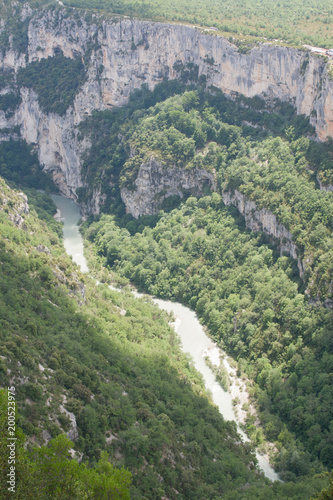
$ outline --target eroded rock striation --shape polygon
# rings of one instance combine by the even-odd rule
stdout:
[[[26,54],[15,52],[11,40],[7,49],[0,57],[0,68],[17,71],[29,63],[53,56],[61,50],[67,58],[81,57],[88,61],[87,77],[72,106],[68,108],[64,116],[44,113],[40,108],[36,94],[25,88],[20,89],[22,102],[12,117],[6,118],[5,113],[0,111],[0,128],[20,127],[22,137],[29,143],[36,145],[40,161],[46,170],[52,170],[56,181],[64,194],[75,198],[75,189],[82,186],[80,170],[82,152],[90,145],[88,141],[80,142],[76,126],[94,110],[103,110],[126,104],[131,92],[145,83],[151,88],[164,79],[177,78],[175,63],[192,63],[198,66],[198,75],[206,75],[208,85],[213,85],[228,94],[238,93],[251,97],[257,95],[277,98],[293,103],[298,112],[308,115],[321,140],[333,135],[333,83],[329,78],[325,61],[300,50],[264,44],[254,48],[247,54],[242,54],[226,39],[210,34],[203,34],[198,30],[190,27],[125,19],[104,20],[95,16],[89,22],[75,12],[72,16],[62,10],[46,10],[35,14],[26,6],[21,16],[31,16],[28,31],[28,42]],[[92,204],[92,210],[98,213],[100,204],[97,197]],[[10,91],[9,87],[1,92]]]
[[[296,260],[301,278],[303,277],[305,270],[305,265],[299,257],[297,247],[292,240],[292,236],[285,226],[279,223],[275,215],[270,211],[264,208],[263,209],[259,209],[254,201],[248,199],[236,189],[233,193],[231,190],[227,190],[222,193],[222,198],[225,205],[234,205],[244,217],[246,226],[248,228],[255,232],[261,231],[275,239],[278,244],[281,255],[285,253]]]
[[[121,191],[121,196],[126,208],[127,212],[132,214],[136,218],[143,215],[149,215],[157,213],[161,206],[164,199],[173,196],[183,197],[185,191],[195,195],[202,195],[206,187],[212,190],[216,190],[216,185],[214,173],[199,169],[184,170],[177,167],[166,167],[158,160],[153,157],[141,165],[138,175],[135,181],[135,189],[131,190],[124,188]]]

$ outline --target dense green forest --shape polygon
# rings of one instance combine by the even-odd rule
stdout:
[[[81,136],[91,138],[93,146],[84,158],[82,172],[87,187],[76,190],[83,206],[100,183],[106,196],[103,211],[115,214],[85,224],[86,237],[92,244],[92,266],[97,274],[103,265],[112,268],[119,283],[130,281],[144,291],[191,305],[214,337],[239,363],[239,370],[255,382],[250,392],[258,407],[265,437],[277,444],[276,466],[287,484],[274,487],[278,498],[307,498],[320,488],[322,465],[332,467],[331,351],[332,312],[318,306],[309,308],[308,296],[325,299],[332,270],[331,252],[332,194],[319,191],[315,175],[330,183],[332,174],[331,143],[320,144],[312,140],[313,128],[287,104],[276,102],[265,108],[260,98],[229,100],[215,88],[206,93],[204,80],[198,81],[196,66],[178,67],[179,81],[162,83],[151,92],[145,87],[135,92],[128,105],[114,111],[96,112],[79,126]],[[55,190],[53,184],[42,171],[37,158],[24,141],[1,144],[1,173],[10,180],[24,185],[31,205],[45,222],[32,247],[52,248],[52,258],[48,250],[30,251],[34,257],[33,270],[27,260],[7,262],[7,272],[17,277],[17,288],[4,285],[6,346],[22,365],[16,372],[33,373],[33,380],[18,389],[19,422],[27,436],[35,436],[43,444],[42,428],[53,438],[70,428],[69,416],[58,410],[65,395],[65,409],[76,416],[79,437],[74,444],[90,465],[96,465],[104,448],[112,455],[114,464],[127,467],[133,474],[132,498],[150,497],[154,488],[158,497],[171,492],[170,488],[181,490],[185,499],[226,495],[245,482],[254,481],[246,498],[257,497],[259,489],[265,499],[269,487],[261,480],[260,489],[249,472],[238,474],[244,464],[254,463],[249,448],[233,456],[237,447],[227,448],[217,436],[222,432],[217,411],[212,416],[212,434],[199,436],[198,405],[190,397],[202,397],[202,383],[179,350],[178,343],[163,314],[147,303],[138,303],[128,294],[120,297],[106,288],[98,292],[87,278],[82,298],[82,278],[64,255],[59,238],[62,230],[52,217],[55,209],[45,195],[37,194],[31,186]],[[197,168],[212,171],[218,180],[218,192],[198,200],[191,198],[169,215],[162,213],[135,219],[125,213],[120,197],[121,187],[133,189],[140,165],[152,156],[165,165],[187,170]],[[225,209],[219,192],[236,189],[261,206],[269,208],[292,233],[303,258],[311,256],[308,272],[301,281],[294,261],[280,256],[265,236],[250,234],[235,209]],[[31,236],[21,229],[8,229],[4,218],[4,240],[12,239],[11,252],[27,253]],[[193,439],[206,454],[205,438],[213,442],[214,471],[228,469],[227,474],[217,478],[204,454],[194,460]],[[9,337],[27,330],[39,339],[32,351],[22,337],[15,346]],[[105,357],[105,381],[112,376],[118,390],[101,387],[99,361]],[[246,427],[256,446],[261,444],[262,436],[249,416]],[[183,385],[184,375],[180,376],[178,397],[164,384],[183,373],[190,384]],[[165,366],[165,347],[183,362],[181,369],[173,356],[170,368]],[[39,365],[48,365],[50,384],[42,379]],[[112,331],[112,344],[109,352],[101,338]],[[165,415],[173,424],[160,426],[159,415]],[[131,399],[120,403],[117,399],[125,392]],[[236,433],[231,423],[223,424],[229,433]],[[171,452],[164,453],[161,443],[167,442]],[[20,297],[24,290],[30,292],[29,301]],[[201,416],[209,414],[207,398]],[[54,310],[62,308],[61,322]],[[26,311],[17,311],[24,299]],[[44,408],[51,394],[50,411]],[[172,199],[169,208],[182,201]],[[179,443],[185,443],[185,459]],[[171,463],[180,463],[175,473]],[[146,374],[154,371],[154,382]],[[135,350],[140,345],[140,362]],[[77,340],[84,346],[77,350]],[[46,303],[39,300],[46,294]]]
[[[111,112],[96,113],[81,125],[81,132],[93,138],[93,146],[83,165],[83,173],[90,189],[100,181],[107,195],[103,210],[115,214],[87,226],[85,235],[96,247],[95,269],[105,265],[149,293],[183,302],[194,308],[215,339],[238,359],[240,368],[256,382],[252,392],[261,413],[261,419],[267,438],[276,442],[279,450],[276,463],[287,479],[310,471],[317,459],[332,467],[332,430],[330,426],[332,410],[331,359],[332,312],[319,306],[309,307],[308,296],[325,299],[332,279],[332,194],[318,190],[315,174],[331,176],[332,164],[329,144],[319,144],[309,138],[313,131],[304,117],[296,117],[291,107],[276,103],[274,113],[269,109],[262,113],[257,99],[233,102],[218,92],[190,91],[165,99],[167,93],[183,92],[182,84],[160,85],[151,93],[144,89],[137,92],[127,107]],[[192,198],[169,215],[162,213],[136,219],[124,214],[119,197],[119,187],[135,188],[135,179],[141,164],[153,155],[166,167],[170,165],[190,170],[195,167],[217,172],[219,191],[237,189],[261,206],[269,208],[292,233],[301,257],[312,263],[301,280],[294,260],[280,255],[263,234],[255,235],[245,231],[243,220],[233,208],[226,210],[218,193],[199,200]],[[83,202],[90,192],[81,188],[79,193]],[[250,433],[254,423],[249,419],[247,427]]]
[[[90,279],[81,275],[65,254],[59,238],[59,225],[51,218],[55,210],[47,196],[26,188],[30,202],[29,217],[22,210],[22,197],[14,194],[2,183],[1,271],[1,306],[2,338],[1,385],[6,386],[19,378],[22,382],[17,386],[18,422],[28,438],[33,436],[42,444],[46,435],[55,440],[58,435],[71,429],[68,411],[75,415],[77,426],[75,449],[83,453],[84,462],[90,466],[97,464],[103,449],[111,455],[116,466],[124,466],[132,472],[131,498],[159,498],[176,488],[186,498],[212,498],[223,494],[223,498],[238,498],[243,484],[248,483],[246,498],[309,498],[324,485],[324,476],[312,476],[322,468],[313,461],[297,439],[274,413],[274,405],[265,408],[270,439],[278,437],[280,450],[278,461],[285,478],[296,482],[270,487],[264,479],[259,480],[242,464],[252,464],[255,460],[248,447],[239,448],[233,423],[224,423],[217,410],[209,404],[200,379],[179,349],[175,333],[168,327],[166,315],[148,302],[134,300],[130,294],[121,295],[106,288],[96,289]],[[98,227],[93,225],[88,231],[90,240],[96,237],[96,247],[112,238],[115,247],[109,249],[109,263],[113,262],[121,230],[131,242],[130,234],[112,223],[112,231],[103,238],[97,229],[105,226],[103,217]],[[277,279],[285,280],[293,304],[297,285],[288,284],[287,274],[293,274],[291,261],[282,259],[282,264],[276,266]],[[200,205],[201,225],[209,204],[209,197],[198,201],[190,197],[184,209],[196,212]],[[252,376],[261,368],[259,376],[271,380],[274,362],[262,367],[255,362],[260,346],[254,350]],[[172,297],[172,283],[165,275],[157,288],[150,288],[151,292]],[[35,451],[25,458],[21,484],[22,492],[29,483],[25,474],[34,467]],[[173,212],[161,244],[166,272],[169,266],[166,243],[173,228]],[[232,232],[241,247],[251,236],[239,232],[242,228],[239,222]],[[216,193],[210,215],[218,224],[217,212],[223,207]],[[80,476],[76,488],[85,488],[86,469],[67,472]],[[144,234],[138,233],[133,240],[134,245],[148,233],[160,229],[161,220],[155,229],[145,229]],[[130,276],[138,286],[145,287],[144,259],[139,280]],[[69,445],[62,442],[62,467],[68,467],[66,452]],[[176,273],[178,284],[177,300],[182,300],[181,293],[187,289]],[[261,252],[265,261],[273,261],[273,251],[268,249]],[[252,237],[254,254],[261,238]],[[19,227],[14,226],[18,213],[24,219]],[[49,454],[56,448],[58,441],[51,441]],[[130,246],[122,243],[122,247],[129,258]],[[211,301],[212,287],[207,286],[206,291]],[[240,360],[241,369],[246,369],[247,362]],[[287,335],[288,347],[293,346],[293,341]],[[237,224],[229,215],[228,225]],[[266,401],[267,395],[263,390],[261,400]],[[18,156],[22,151],[22,144],[18,143]],[[178,269],[185,266],[177,258]],[[35,208],[45,222],[38,220]],[[324,436],[316,448],[323,447]],[[231,316],[231,312],[224,308],[222,312]],[[220,235],[222,224],[215,228]],[[119,275],[126,275],[119,266]],[[196,287],[203,287],[200,278]],[[195,296],[190,304],[195,307]],[[150,259],[156,259],[153,250]],[[255,305],[249,315],[255,314]],[[294,354],[299,355],[297,344]],[[258,398],[259,384],[255,389]]]
[[[0,498],[7,498],[6,422],[6,387],[15,386],[17,407],[17,498],[49,498],[216,499],[327,499],[333,492],[327,471],[333,467],[332,387],[333,273],[333,193],[319,188],[333,185],[333,141],[318,142],[308,119],[285,102],[238,96],[229,99],[216,87],[208,87],[197,65],[177,63],[173,67],[177,80],[160,83],[151,91],[144,85],[131,94],[128,104],[116,109],[93,113],[72,130],[73,137],[82,141],[81,178],[84,184],[75,191],[87,219],[82,225],[91,274],[102,282],[97,286],[93,278],[82,274],[63,248],[61,224],[54,219],[56,208],[48,194],[58,189],[39,163],[36,148],[21,140],[19,126],[1,130],[0,161],[0,183]],[[327,0],[318,5],[312,0],[289,3],[263,0],[259,3],[214,0],[208,5],[198,0],[167,3],[156,0],[145,1],[65,0],[66,10],[43,0],[35,0],[30,5],[55,10],[63,20],[70,12],[80,26],[105,20],[115,15],[191,24],[202,27],[215,26],[244,52],[266,38],[280,44],[332,46],[333,8]],[[173,318],[157,308],[148,297],[137,301],[126,287],[130,283],[146,293],[183,303],[195,310],[207,332],[237,363],[237,375],[247,380],[252,403],[257,407],[260,423],[249,414],[244,426],[252,444],[241,444],[234,422],[224,422],[187,355],[183,354],[171,322]],[[92,36],[83,58],[68,59],[57,47],[54,56],[1,72],[0,110],[9,122],[21,103],[20,87],[35,90],[41,111],[64,116],[87,79],[87,67],[99,41]],[[200,199],[184,188],[181,194],[166,198],[161,189],[159,211],[136,219],[125,210],[120,191],[134,192],[140,167],[153,158],[167,172],[170,167],[189,173],[204,169],[217,181],[215,193],[206,188]],[[281,255],[277,241],[261,232],[250,232],[235,207],[223,204],[223,195],[238,193],[261,209],[266,209],[288,230],[297,249],[299,264],[286,253]],[[1,17],[7,19],[0,31],[0,50],[3,56],[10,45],[26,63],[30,10],[6,0],[0,7]],[[265,439],[275,444],[276,453],[272,460],[284,483],[271,483],[257,471],[254,446],[264,448]],[[95,195],[100,192],[101,214],[93,216],[87,212]],[[108,288],[111,282],[125,287],[121,294]],[[103,66],[94,69],[99,80]],[[77,460],[70,460],[74,448]]]
[[[31,498],[43,500],[48,498],[69,500],[95,498],[106,499],[111,497],[116,500],[130,500],[129,489],[131,482],[131,474],[124,469],[114,469],[112,465],[108,460],[107,453],[103,452],[100,459],[94,468],[89,468],[76,460],[71,460],[69,451],[74,444],[64,434],[60,434],[49,442],[47,446],[25,448],[26,437],[20,428],[16,427],[15,462],[11,459],[15,472],[11,477],[12,484],[8,484],[9,477],[5,474],[8,470],[8,442],[12,445],[13,440],[9,441],[8,416],[8,401],[12,402],[15,397],[15,390],[11,386],[11,393],[0,388],[0,465],[1,469],[0,482],[0,493],[2,499],[13,497],[24,500]],[[11,405],[10,410],[14,410]],[[8,487],[12,488],[9,492]]]
[[[37,498],[58,498],[57,487],[61,487],[60,498],[97,498],[105,498],[101,492],[115,490],[114,498],[126,498],[130,477],[123,469],[113,468],[107,460],[107,455],[116,467],[126,467],[132,474],[131,498],[160,498],[178,491],[179,498],[242,498],[246,483],[246,498],[308,499],[326,485],[325,474],[314,475],[315,468],[306,470],[299,481],[270,485],[268,481],[254,472],[255,458],[249,445],[240,445],[234,423],[224,421],[217,409],[209,402],[200,378],[180,349],[176,335],[168,324],[169,318],[148,300],[135,300],[130,293],[116,293],[103,286],[97,287],[91,279],[83,276],[65,253],[59,236],[47,224],[55,210],[46,195],[28,190],[32,202],[28,212],[24,195],[9,189],[1,180],[0,229],[1,279],[0,294],[1,350],[0,383],[3,388],[15,384],[19,426],[17,448],[18,498],[25,498],[28,490]],[[63,434],[71,430],[75,449],[83,455],[83,466],[68,460],[68,450],[72,445]],[[1,475],[2,498],[6,498],[6,483]],[[38,449],[33,446],[50,439],[49,445]],[[6,404],[6,392],[1,397],[1,405]],[[38,218],[35,208],[39,211],[43,220]],[[28,450],[23,446],[25,439],[28,443]],[[52,475],[48,473],[51,459]],[[73,428],[72,419],[74,415],[76,424]]]
[[[24,436],[20,433],[18,486],[24,496],[32,480],[41,481],[43,485],[36,494],[36,498],[49,498],[49,491],[58,493],[43,464],[47,456],[53,457],[55,478],[61,474],[63,488],[75,487],[67,492],[72,498],[84,491],[87,498],[95,498],[91,490],[101,488],[99,474],[107,475],[110,484],[121,480],[124,488],[128,486],[128,475],[111,468],[102,452],[106,451],[116,467],[124,467],[132,473],[131,499],[173,497],[175,489],[181,498],[240,498],[245,484],[248,491],[246,498],[309,498],[325,485],[325,475],[303,477],[301,482],[272,485],[254,472],[255,458],[249,445],[240,445],[234,423],[225,421],[206,396],[202,381],[180,349],[176,335],[168,323],[169,317],[148,301],[134,299],[130,293],[116,293],[104,286],[96,287],[92,279],[83,276],[65,253],[59,237],[39,218],[31,206],[28,214],[24,195],[10,190],[1,180],[0,230],[1,292],[1,360],[0,383],[2,387],[15,385],[18,410],[17,425],[22,428],[28,443],[28,452],[23,449]],[[84,467],[67,461],[68,440],[58,437],[72,430],[76,450],[83,453]],[[34,204],[51,215],[55,208],[46,206],[45,195],[35,193]],[[32,443],[42,443],[52,438],[48,448],[34,449]],[[75,415],[76,427],[71,424],[70,415]],[[74,486],[68,479],[78,478]]]
[[[80,126],[83,136],[88,135],[94,144],[82,165],[82,174],[89,189],[82,188],[78,189],[79,201],[84,202],[90,197],[94,187],[101,185],[107,197],[103,209],[107,212],[121,213],[122,207],[119,197],[119,188],[133,189],[140,166],[151,157],[157,159],[164,167],[173,166],[188,170],[197,168],[215,172],[220,192],[237,190],[256,203],[258,208],[267,207],[291,233],[298,250],[298,257],[307,264],[303,280],[309,296],[314,299],[330,298],[332,293],[331,284],[333,276],[332,253],[333,194],[329,192],[319,190],[315,176],[332,180],[332,143],[320,144],[307,137],[313,131],[305,117],[296,116],[289,105],[275,103],[275,113],[258,111],[258,99],[247,99],[245,110],[243,99],[235,103],[229,100],[220,92],[189,91],[163,100],[164,92],[180,91],[182,86],[165,84],[155,89],[153,93],[144,90],[137,92],[126,108],[112,112],[97,112]]]
[[[43,171],[38,159],[37,153],[25,141],[9,140],[0,143],[0,175],[15,185],[22,185],[28,188],[41,189],[45,189],[53,192],[57,192],[57,188],[50,177]]]

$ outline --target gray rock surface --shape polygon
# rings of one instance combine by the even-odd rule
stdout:
[[[216,190],[215,178],[213,173],[198,169],[186,170],[175,167],[166,167],[158,160],[152,157],[146,162],[141,165],[138,175],[135,181],[135,190],[130,190],[124,187],[121,191],[121,196],[126,208],[127,212],[132,214],[136,218],[143,215],[148,215],[155,214],[160,209],[162,201],[166,198],[172,196],[178,196],[182,198],[185,191],[189,191],[195,195],[202,195],[205,187]]]
[[[46,170],[52,170],[55,180],[65,195],[75,198],[75,190],[82,185],[80,174],[82,152],[90,145],[88,141],[79,142],[76,126],[94,110],[103,110],[126,104],[131,92],[145,83],[151,88],[166,78],[172,79],[177,76],[174,66],[176,62],[197,64],[199,75],[206,75],[208,84],[213,85],[231,95],[238,93],[251,97],[257,95],[268,98],[277,97],[294,105],[298,112],[310,116],[311,122],[315,127],[320,140],[333,135],[333,83],[329,78],[324,60],[296,49],[265,44],[252,49],[249,54],[241,54],[236,47],[223,38],[210,34],[204,34],[192,27],[134,20],[103,20],[96,17],[89,24],[82,18],[66,16],[65,11],[46,10],[33,15],[29,25],[27,57],[28,63],[51,56],[61,49],[66,57],[90,55],[88,78],[75,99],[73,107],[69,108],[64,116],[43,113],[39,106],[36,94],[26,88],[21,89],[22,103],[14,115],[7,119],[4,112],[0,112],[0,128],[20,127],[22,136],[28,143],[36,145],[40,161]],[[0,55],[0,68],[16,70],[27,65],[25,54],[19,54],[10,46],[6,52]],[[98,213],[100,204],[97,189],[91,208],[94,213]],[[27,6],[22,15],[27,16],[30,12]]]
[[[232,205],[236,206],[240,213],[244,216],[246,227],[255,232],[261,231],[277,240],[281,255],[285,253],[297,261],[300,276],[303,277],[305,270],[305,266],[298,256],[298,248],[292,240],[292,236],[285,226],[279,223],[275,215],[267,209],[259,209],[254,201],[249,200],[241,193],[236,189],[233,193],[231,190],[223,191],[222,198],[225,205]]]

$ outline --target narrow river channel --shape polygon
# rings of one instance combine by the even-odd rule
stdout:
[[[169,312],[173,312],[176,319],[176,330],[181,340],[183,351],[190,354],[193,360],[195,368],[201,373],[204,379],[206,387],[211,392],[213,401],[218,407],[220,412],[226,420],[233,420],[237,423],[238,431],[244,441],[248,441],[248,438],[240,428],[233,407],[231,394],[223,389],[217,381],[213,372],[206,364],[204,359],[205,355],[208,351],[216,353],[218,349],[211,339],[206,335],[195,313],[188,308],[178,303],[167,301],[161,299],[153,298],[154,302],[161,308]],[[71,200],[61,196],[51,195],[58,209],[57,217],[64,223],[63,233],[64,237],[64,245],[67,252],[80,267],[82,272],[88,272],[88,268],[86,260],[83,253],[83,241],[77,225],[80,218],[80,211],[78,206]],[[266,477],[273,481],[279,480],[279,476],[270,465],[267,459],[258,453],[256,453],[259,465]],[[137,298],[143,295],[135,292]]]

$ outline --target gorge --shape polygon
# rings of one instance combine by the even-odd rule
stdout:
[[[237,422],[237,430],[245,441],[249,440],[239,426],[239,422],[235,415],[230,392],[223,390],[215,378],[213,371],[205,364],[204,360],[205,352],[210,352],[216,362],[220,356],[224,355],[205,333],[203,328],[194,312],[185,307],[179,303],[153,298],[154,302],[162,309],[172,313],[175,319],[174,326],[175,330],[180,338],[183,351],[191,355],[191,360],[196,368],[203,376],[206,388],[210,391],[214,403],[219,409],[225,420],[233,420]],[[77,224],[80,218],[80,213],[78,207],[71,201],[59,196],[53,195],[53,199],[59,211],[57,216],[64,224],[63,228],[64,234],[64,245],[67,252],[80,267],[82,272],[88,272],[88,268],[86,260],[83,253],[83,245],[82,238],[77,228]],[[257,452],[256,455],[260,469],[264,471],[266,477],[273,481],[279,481],[279,476],[270,465],[268,459]],[[133,292],[136,297],[140,298],[143,295]],[[237,378],[234,383],[239,385]],[[121,292],[120,288],[117,291]]]
[[[333,57],[317,55],[297,42],[243,36],[240,32],[207,28],[147,20],[110,13],[118,2],[85,10],[76,5],[87,0],[69,0],[73,7],[36,0],[30,4],[4,3],[0,15],[0,408],[7,399],[3,387],[17,385],[18,427],[23,429],[19,451],[28,465],[22,472],[21,491],[33,491],[31,481],[50,491],[31,460],[43,460],[44,449],[62,446],[62,452],[82,461],[70,500],[97,489],[103,467],[125,477],[123,499],[174,499],[309,499],[328,484],[327,472],[333,464],[332,412],[333,204]],[[189,351],[207,377],[219,410],[212,404],[202,378],[188,358]],[[270,453],[271,467],[256,456],[272,483],[258,471],[255,449]],[[237,409],[250,442],[241,442],[231,406]],[[183,337],[184,353],[168,316],[156,303],[176,313],[176,326]],[[226,401],[217,380],[226,388],[232,381],[233,399]],[[71,207],[65,218],[64,233],[54,203],[63,214]],[[133,286],[146,298],[137,302],[130,291]],[[219,350],[229,356],[230,364],[219,362]],[[0,452],[0,470],[6,468]],[[208,366],[204,366],[203,353],[208,355]],[[324,35],[330,21],[323,20]],[[0,474],[0,497],[4,482]]]
[[[109,21],[94,15],[89,22],[79,12],[68,15],[65,10],[33,12],[27,5],[21,14],[22,20],[29,20],[27,27],[27,43],[23,53],[16,50],[12,43],[8,44],[2,53],[0,67],[5,71],[17,71],[32,62],[53,56],[60,51],[68,58],[84,58],[87,65],[87,76],[73,103],[63,116],[43,111],[38,102],[38,97],[33,90],[22,87],[20,91],[22,102],[10,118],[6,118],[5,112],[1,112],[0,127],[9,130],[18,125],[22,138],[37,148],[39,159],[44,168],[53,172],[54,178],[64,194],[75,197],[75,190],[83,184],[80,175],[80,155],[90,145],[79,141],[76,126],[95,110],[103,110],[126,104],[131,92],[145,83],[151,89],[162,80],[178,78],[177,65],[196,65],[199,77],[205,78],[208,86],[213,86],[230,95],[241,94],[250,97],[259,95],[269,100],[276,98],[292,103],[298,112],[309,116],[320,140],[333,136],[333,84],[328,73],[328,65],[324,60],[305,51],[265,44],[253,47],[248,54],[241,54],[236,46],[227,40],[190,27],[115,18]],[[2,94],[12,91],[11,85],[7,85],[1,90]],[[99,209],[98,197],[96,192],[95,211]],[[2,25],[2,32],[6,32],[6,25]]]

